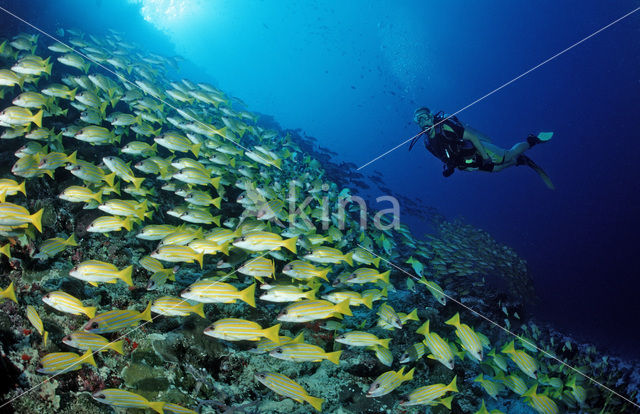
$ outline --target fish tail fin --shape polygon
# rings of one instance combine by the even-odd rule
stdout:
[[[92,365],[97,368],[97,365],[93,356],[93,352],[91,349],[87,349],[87,351],[82,355],[81,355],[79,359],[80,363],[84,363]]]
[[[232,158],[229,160],[229,164],[233,167],[235,167],[235,160],[236,159]]]
[[[353,266],[353,252],[347,253],[349,254],[344,255],[343,260],[347,262],[350,266]]]
[[[41,109],[34,115],[33,116],[31,120],[35,124],[40,128],[42,127],[42,122],[43,110]]]
[[[380,346],[385,347],[383,348],[389,349],[389,345],[391,340],[391,338],[387,338],[385,339],[380,339]]]
[[[403,375],[403,381],[408,381],[413,379],[413,375],[415,370],[415,367],[410,370],[410,371]]]
[[[300,332],[297,336],[292,339],[290,343],[303,343],[304,341],[304,332]]]
[[[145,179],[144,177],[133,177],[132,180],[133,186],[134,184],[135,189],[139,190],[142,183]]]
[[[10,243],[6,243],[1,249],[0,247],[0,254],[2,254],[6,256],[7,258],[11,259],[10,247],[11,247]]]
[[[324,280],[329,281],[327,276],[331,269],[332,268],[328,267],[319,272],[316,276]]]
[[[414,310],[409,313],[406,317],[406,320],[410,320],[419,321],[419,319],[417,315],[417,308],[414,309]]]
[[[83,313],[90,319],[94,317],[97,309],[96,307],[84,307],[83,309]]]
[[[92,198],[96,201],[101,204],[102,202],[102,192],[100,191],[98,191],[92,195],[91,198]]]
[[[218,176],[218,177],[211,178],[210,182],[213,187],[217,190],[219,187],[220,182],[221,178],[221,177]]]
[[[40,209],[40,210],[33,214],[29,216],[30,221],[39,232],[42,233],[42,223],[41,225],[42,216],[44,209]]]
[[[16,190],[22,193],[26,196],[26,188],[25,186],[26,180],[19,184]]]
[[[220,209],[221,206],[221,202],[222,198],[220,197],[218,197],[212,200],[212,205],[217,208]]]
[[[515,345],[514,341],[511,341],[502,348],[501,352],[504,353],[511,353],[515,352]]]
[[[166,403],[161,401],[156,401],[158,402],[149,402],[148,405],[151,409],[160,414],[163,414],[164,412],[164,407]]]
[[[387,284],[389,284],[390,269],[380,275],[380,280],[381,280]]]
[[[115,172],[112,172],[112,173],[105,175],[102,177],[103,181],[105,181],[111,188],[114,184],[115,176]]]
[[[455,326],[457,329],[460,325],[459,313],[456,313],[453,317],[446,321],[445,324]]]
[[[372,309],[373,298],[371,295],[367,295],[362,299],[362,303],[369,309]]]
[[[15,302],[16,303],[18,303],[17,300],[13,283],[12,281],[9,286],[2,292],[2,296],[6,297]]]
[[[305,297],[309,300],[314,300],[316,299],[316,295],[320,287],[317,287],[307,292]]]
[[[224,254],[228,256],[229,254],[229,248],[230,244],[229,243],[225,243],[220,247],[220,251]]]
[[[522,397],[532,397],[536,395],[537,393],[537,384],[535,384],[530,388],[523,394],[522,393]]]
[[[194,258],[200,265],[201,269],[203,268],[204,254],[205,253],[197,253]]]
[[[279,336],[279,332],[281,325],[282,324],[277,324],[273,326],[262,330],[262,333],[264,337],[277,344],[281,343],[280,342]]]
[[[202,317],[202,318],[206,318],[205,314],[204,313],[204,307],[203,309],[204,303],[199,303],[193,307],[193,312]]]
[[[123,340],[118,340],[120,341],[113,342],[109,344],[109,348],[110,348],[114,351],[122,355],[123,353],[124,355],[123,348]]]
[[[122,225],[127,231],[131,231],[133,222],[130,216],[122,220]]]
[[[458,389],[456,384],[457,378],[457,376],[454,376],[454,377],[450,383],[447,387],[448,390],[452,392],[458,392]]]
[[[378,258],[376,258],[372,260],[372,264],[377,268],[379,267],[380,260],[381,260],[379,256]]]
[[[429,327],[430,321],[428,320],[420,326],[416,331],[416,333],[426,336],[429,334]]]
[[[201,143],[200,143],[193,145],[190,150],[194,155],[197,158],[199,154],[201,146]]]
[[[239,298],[243,301],[245,302],[252,307],[256,308],[255,301],[255,292],[256,284],[254,283],[248,287],[240,292]]]
[[[125,268],[122,271],[118,272],[118,278],[125,282],[128,286],[133,286],[132,277],[132,273],[133,267],[134,266],[130,265]]]
[[[326,354],[326,359],[335,364],[335,365],[339,365],[339,360],[342,353],[342,350],[338,350],[340,351],[331,352]]]
[[[77,91],[78,88],[77,87],[69,91],[69,100],[73,101],[75,98]]]
[[[308,395],[307,397],[306,395],[306,400],[312,407],[318,411],[322,411],[322,405],[324,401],[324,399]]]
[[[45,68],[44,71],[46,74],[50,76],[51,75],[51,71],[52,69],[53,63],[48,63]]]
[[[151,150],[155,153],[157,153],[157,144],[158,143],[154,142],[155,143],[150,146]]]
[[[45,347],[47,346],[48,338],[48,331],[44,331],[43,338],[43,346]]]
[[[0,192],[0,202],[4,203],[6,199],[6,192]]]
[[[351,300],[347,299],[335,305],[335,311],[348,316],[352,316],[352,313],[349,306],[350,305],[350,301]]]
[[[139,318],[142,320],[144,320],[150,322],[152,321],[151,312],[151,307],[152,303],[153,302],[149,301],[144,311],[141,313]]]
[[[448,396],[450,397],[439,399],[441,400],[437,400],[437,403],[444,405],[447,409],[451,410],[451,405],[453,398],[453,396]]]
[[[291,251],[292,253],[297,254],[297,252],[296,243],[298,239],[298,236],[291,238],[283,241],[283,247],[284,247]]]

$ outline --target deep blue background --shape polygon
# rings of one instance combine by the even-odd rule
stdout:
[[[637,2],[561,1],[516,2],[424,1],[194,1],[183,17],[160,25],[162,31],[141,18],[138,5],[121,2],[41,1],[4,1],[0,3],[42,28],[77,27],[97,34],[111,27],[125,32],[127,38],[157,52],[185,55],[184,74],[191,79],[212,81],[244,100],[251,109],[274,115],[285,128],[300,128],[319,139],[322,145],[340,153],[340,158],[362,165],[419,131],[410,121],[417,105],[454,112],[521,73],[637,7]],[[441,165],[420,147],[408,154],[406,146],[362,170],[364,174],[379,170],[395,192],[419,199],[452,217],[463,216],[470,223],[488,231],[498,240],[515,248],[528,261],[541,299],[535,315],[585,339],[592,340],[608,349],[639,357],[640,323],[638,253],[638,161],[640,157],[640,11],[460,114],[459,118],[491,136],[495,143],[508,147],[531,132],[554,130],[554,142],[533,149],[529,155],[549,172],[558,190],[549,192],[534,173],[522,167],[494,174],[456,172],[449,180],[440,176]],[[27,28],[0,11],[0,20],[9,32]],[[419,236],[427,229],[425,221],[406,216]]]

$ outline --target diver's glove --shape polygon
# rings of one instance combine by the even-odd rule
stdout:
[[[444,169],[442,173],[444,177],[448,177],[452,175],[454,173],[455,169],[455,168],[452,167],[447,165],[443,165]]]
[[[481,166],[478,168],[483,171],[492,172],[495,166],[491,158],[487,159],[483,159],[485,158],[481,159]]]

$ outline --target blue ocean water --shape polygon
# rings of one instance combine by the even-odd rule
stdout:
[[[300,128],[337,154],[338,159],[362,166],[420,131],[412,121],[413,109],[423,105],[453,113],[636,8],[638,2],[548,1],[529,3],[502,1],[479,2],[295,1],[76,1],[34,2],[2,1],[2,5],[37,26],[54,33],[57,27],[75,27],[88,32],[100,32],[112,27],[151,51],[184,56],[183,75],[197,81],[208,81],[243,99],[251,110],[273,115],[284,128]],[[366,175],[379,171],[392,192],[424,202],[451,218],[461,216],[470,224],[485,229],[499,241],[515,248],[529,263],[539,298],[534,315],[582,339],[627,356],[640,357],[636,344],[640,338],[637,267],[638,201],[637,167],[640,90],[640,13],[635,13],[458,114],[461,120],[488,134],[497,144],[508,147],[535,131],[555,131],[553,142],[534,148],[529,155],[549,173],[558,189],[549,192],[534,173],[521,166],[496,174],[456,172],[450,179],[441,177],[441,163],[419,146],[409,153],[407,144],[359,171]],[[420,236],[429,226],[421,217],[403,217]],[[3,17],[7,30],[26,31],[25,24]],[[370,197],[384,195],[365,190]]]

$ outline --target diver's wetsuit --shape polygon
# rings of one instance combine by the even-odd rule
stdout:
[[[542,141],[538,136],[531,135],[527,137],[527,141],[515,144],[511,149],[507,150],[492,144],[487,137],[469,127],[465,139],[465,126],[454,116],[447,116],[441,111],[434,115],[428,125],[424,125],[414,117],[421,127],[426,135],[424,142],[427,150],[444,163],[443,176],[448,177],[453,174],[456,168],[466,171],[480,170],[490,172],[495,172],[512,166],[527,165],[537,172],[545,183],[551,189],[555,188],[547,174],[528,157],[524,155],[525,151]],[[429,113],[428,108],[420,108],[417,112]],[[408,150],[410,150],[417,141],[418,137],[415,137]],[[543,133],[548,136],[544,140],[549,140],[552,133]]]
[[[493,171],[493,163],[485,163],[475,147],[470,141],[463,139],[465,129],[461,122],[454,116],[448,118],[444,113],[440,112],[434,115],[434,124],[432,128],[425,133],[429,136],[424,141],[426,149],[439,159],[444,163],[444,168],[443,175],[446,177],[452,175],[456,168],[467,170],[474,170],[478,169],[486,171]]]

